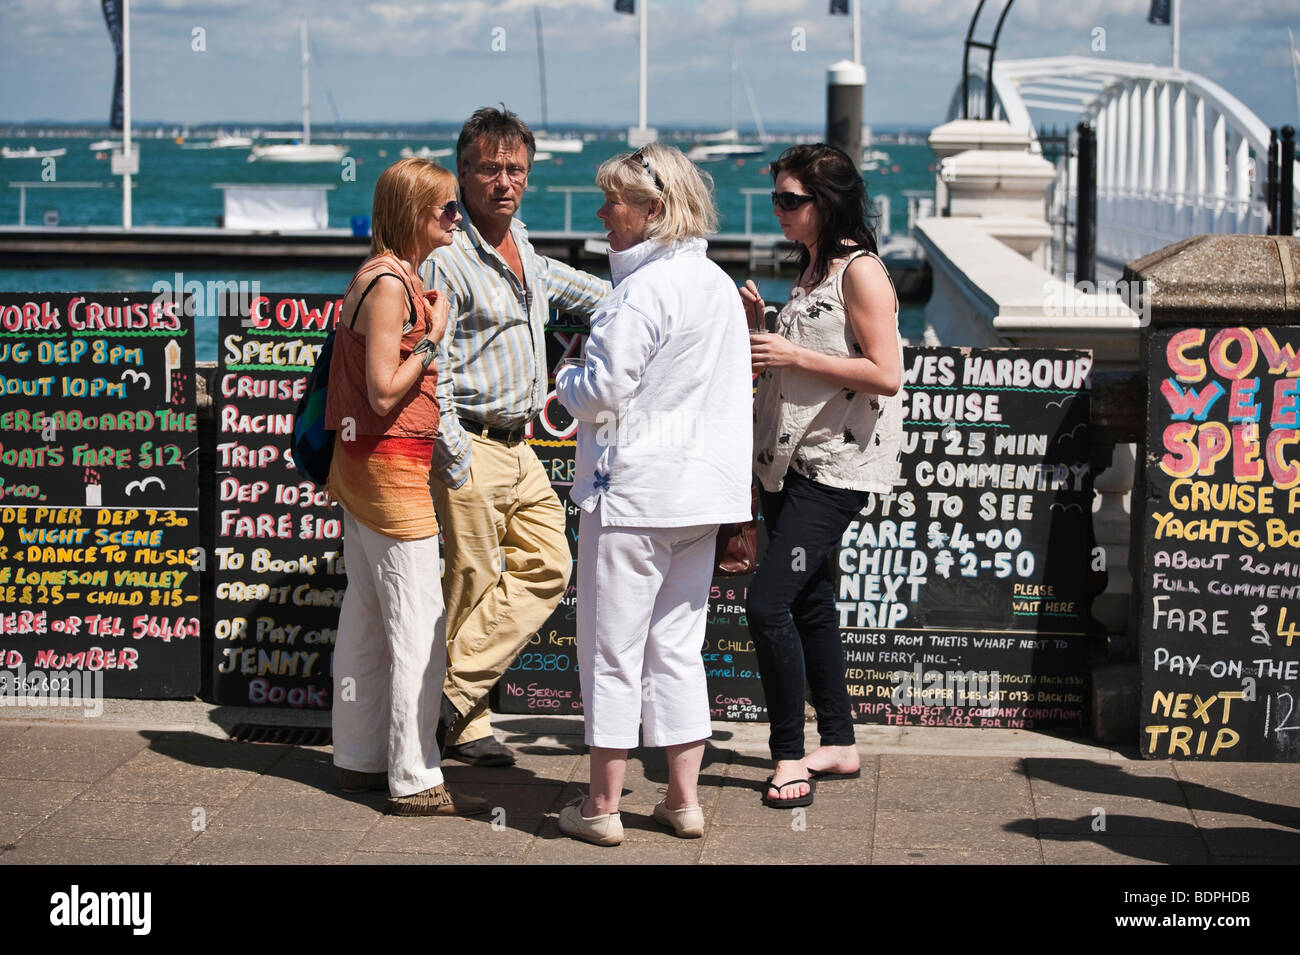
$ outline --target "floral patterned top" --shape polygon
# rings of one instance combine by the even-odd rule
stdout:
[[[849,390],[797,368],[790,366],[765,369],[759,376],[755,404],[755,471],[764,488],[773,493],[782,489],[787,471],[791,469],[812,481],[834,488],[890,493],[899,478],[902,429],[902,394],[890,397]],[[836,357],[855,357],[863,354],[845,314],[841,278],[849,263],[859,255],[872,254],[861,250],[833,263],[826,279],[807,292],[798,286],[777,318],[775,331],[797,346]],[[894,322],[897,326],[898,299],[895,294]],[[902,336],[897,337],[901,363]]]

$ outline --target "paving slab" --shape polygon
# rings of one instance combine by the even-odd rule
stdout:
[[[14,843],[43,822],[46,817],[42,815],[31,815],[0,812],[0,861],[3,861],[3,853],[11,848]]]
[[[271,865],[294,864],[341,864],[349,859],[363,834],[359,832],[339,831],[229,827],[210,827],[169,860],[181,864],[248,864]]]
[[[199,766],[179,761],[172,756],[145,749],[87,788],[84,794],[85,799],[115,802],[152,802],[182,804],[209,808],[226,804],[233,800],[259,777],[259,772],[245,769]]]
[[[273,828],[291,830],[341,830],[363,832],[368,831],[383,813],[387,800],[387,794],[333,794],[315,791],[287,793],[265,777],[259,777],[218,813],[212,825],[222,828]]]
[[[16,812],[44,817],[70,802],[88,787],[88,783],[57,780],[10,779],[2,777],[5,769],[4,755],[0,752],[0,812]]]
[[[1032,817],[1026,817],[1009,810],[981,812],[950,812],[878,810],[875,817],[874,844],[879,848],[969,848],[1022,855],[1038,855],[1038,845]]]
[[[1026,773],[1034,778],[1053,779],[1065,776],[1107,774],[1141,777],[1178,778],[1173,761],[1151,761],[1117,758],[1106,760],[1089,756],[1082,758],[1042,757],[1028,756],[1023,761]]]
[[[1166,864],[1173,865],[1205,865],[1211,861],[1204,842],[1199,836],[1191,838],[1174,838],[1155,836],[1095,835],[1073,838],[1062,836],[1044,837],[1041,841],[1044,862],[1049,865]]]
[[[106,840],[69,836],[61,838],[21,838],[12,849],[0,854],[0,865],[160,865],[173,861],[179,846],[168,842],[135,842],[127,840]]]
[[[1032,853],[1018,851],[1002,852],[991,850],[956,848],[909,848],[877,847],[872,854],[872,865],[1036,865],[1042,863],[1041,855],[1036,845]]]
[[[833,860],[839,864],[864,865],[870,862],[872,833],[864,830],[816,829],[797,830],[760,827],[720,827],[707,834],[699,860],[701,864],[741,865],[756,864],[818,864]]]
[[[89,782],[101,778],[136,753],[145,749],[150,741],[138,732],[127,731],[70,729],[58,726],[41,727],[0,741],[0,775],[13,779],[54,780],[73,782]]]
[[[1183,789],[1188,803],[1193,809],[1252,816],[1261,819],[1279,822],[1300,821],[1300,792],[1288,786],[1275,786],[1249,782],[1235,786],[1225,782],[1218,785],[1207,785],[1199,783],[1185,783]]]
[[[490,814],[470,817],[411,817],[383,816],[363,836],[356,846],[357,851],[451,855],[459,854],[466,857],[497,856],[522,859],[543,817],[520,815],[495,822]]]
[[[827,791],[819,785],[812,805],[802,809],[773,809],[762,804],[760,790],[729,789],[722,792],[713,824],[720,826],[757,826],[767,829],[785,829],[797,824],[808,828],[827,829],[858,829],[870,831],[873,825],[875,800],[870,793],[838,792]]]
[[[1000,778],[1026,775],[1024,766],[1025,760],[1017,757],[990,756],[986,757],[936,756],[883,754],[878,757],[880,772],[896,778],[921,778],[932,779],[938,770],[944,777],[958,779]]]
[[[1028,779],[1022,776],[979,779],[949,779],[941,776],[929,779],[914,777],[893,778],[882,774],[879,784],[876,811],[899,810],[945,812],[966,812],[1009,811],[1032,817],[1034,811]]]
[[[484,865],[518,865],[518,860],[507,857],[498,857],[482,856],[467,857],[462,854],[446,855],[415,853],[392,853],[356,851],[345,862],[350,865],[422,865],[445,866]]]
[[[1187,806],[1135,798],[1065,793],[1044,796],[1035,790],[1035,803],[1038,816],[1038,832],[1087,836],[1093,832],[1115,835],[1147,835],[1173,837],[1194,837],[1197,832],[1196,822]]]
[[[1041,799],[1092,801],[1099,806],[1107,800],[1141,800],[1187,807],[1187,800],[1183,785],[1173,778],[1132,775],[1120,772],[1101,772],[1092,771],[1084,773],[1054,774],[1049,777],[1030,776],[1030,786],[1036,802]]]
[[[1199,813],[1197,817],[1205,843],[1213,857],[1238,856],[1249,856],[1257,858],[1287,858],[1300,856],[1300,830],[1273,824],[1251,817],[1228,814],[1209,814]]]
[[[93,840],[122,841],[171,847],[173,852],[196,837],[203,826],[212,824],[217,814],[195,813],[193,808],[187,805],[98,801],[79,797],[49,816],[26,837],[30,840],[58,840],[81,837]]]

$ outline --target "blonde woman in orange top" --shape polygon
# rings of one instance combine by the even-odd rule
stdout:
[[[343,791],[389,790],[389,811],[400,815],[462,815],[487,811],[485,800],[449,793],[444,784],[435,732],[446,667],[445,614],[439,579],[438,527],[429,488],[433,444],[438,428],[436,352],[447,323],[448,303],[436,290],[425,292],[417,269],[434,249],[450,244],[459,218],[454,174],[429,161],[413,158],[397,162],[381,174],[374,191],[371,252],[345,292],[330,375],[325,425],[337,432],[328,489],[344,510],[347,591],[341,611],[333,664],[334,688],[333,714],[334,758]]]

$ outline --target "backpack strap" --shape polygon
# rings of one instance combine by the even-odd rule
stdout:
[[[410,318],[403,330],[404,332],[415,325],[417,315],[415,303],[406,282],[396,272],[382,272],[374,277],[361,294],[357,301],[352,318],[348,327],[354,329],[357,315],[365,298],[373,288],[380,278],[387,276],[391,276],[402,281],[403,287],[407,295],[411,308]]]

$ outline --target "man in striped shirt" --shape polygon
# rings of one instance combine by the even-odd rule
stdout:
[[[454,242],[427,260],[425,279],[449,296],[450,313],[439,366],[440,432],[435,445],[432,491],[445,546],[444,593],[447,613],[448,667],[440,729],[446,733],[445,756],[480,765],[509,766],[514,754],[493,737],[485,698],[523,647],[554,610],[569,583],[572,559],[566,535],[565,510],[523,434],[547,399],[549,381],[544,327],[551,307],[586,318],[610,289],[609,283],[535,253],[516,214],[534,155],[534,138],[525,123],[506,109],[482,108],[463,127],[457,143],[457,167],[465,218]]]

